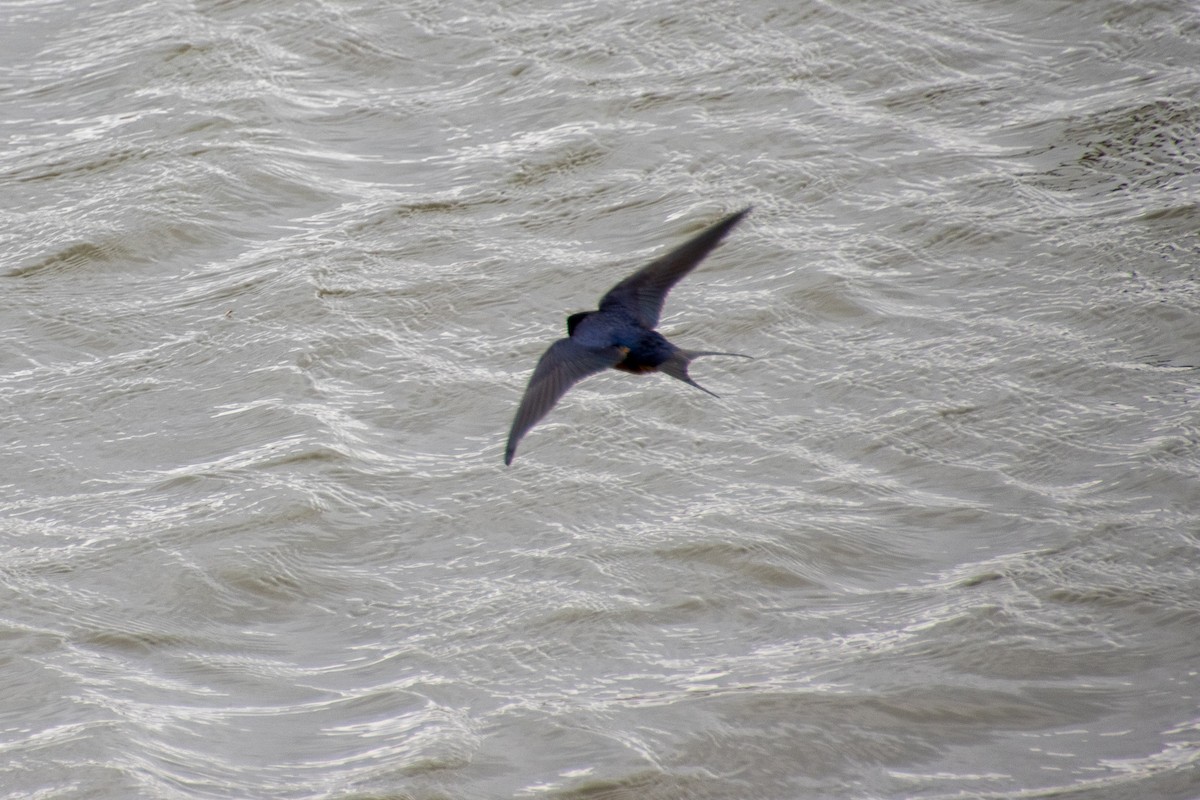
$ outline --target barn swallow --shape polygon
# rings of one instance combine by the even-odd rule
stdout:
[[[602,297],[597,310],[571,314],[567,319],[567,337],[555,341],[540,358],[529,381],[511,427],[504,456],[505,465],[511,464],[518,444],[524,435],[548,413],[572,385],[584,378],[611,368],[633,373],[662,372],[716,397],[688,375],[688,362],[701,356],[724,355],[751,358],[743,354],[685,350],[676,346],[655,330],[667,295],[671,288],[695,267],[749,211],[748,207],[723,219],[618,283]]]

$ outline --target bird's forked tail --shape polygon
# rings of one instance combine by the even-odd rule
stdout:
[[[691,361],[699,357],[716,355],[740,357],[750,359],[754,357],[748,355],[735,353],[711,351],[696,351],[676,350],[669,359],[659,366],[660,371],[674,378],[701,390],[714,397],[719,396],[695,382],[688,373],[688,366]]]

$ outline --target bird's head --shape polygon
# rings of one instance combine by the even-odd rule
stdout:
[[[580,312],[570,315],[567,319],[567,326],[568,336],[572,336],[580,322],[594,312],[589,311],[587,312]]]

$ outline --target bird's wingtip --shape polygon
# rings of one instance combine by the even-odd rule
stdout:
[[[727,214],[721,221],[716,224],[715,228],[721,228],[728,230],[737,224],[753,210],[753,205],[747,205],[741,209]]]

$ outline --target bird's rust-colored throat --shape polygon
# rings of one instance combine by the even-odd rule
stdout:
[[[637,361],[632,361],[627,359],[613,366],[615,369],[635,374],[644,374],[658,371],[657,366],[643,362]]]

